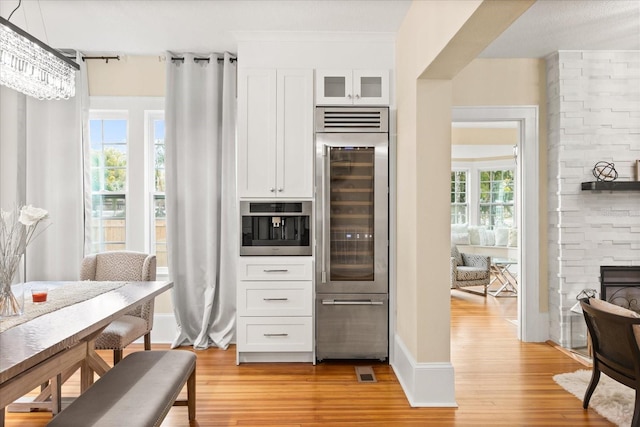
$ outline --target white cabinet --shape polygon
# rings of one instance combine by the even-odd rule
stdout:
[[[313,304],[314,300],[313,287],[313,263],[311,257],[240,257],[238,267],[237,310],[237,362],[314,362]]]
[[[389,74],[388,70],[316,70],[316,105],[389,105]]]
[[[271,198],[275,197],[300,198],[312,198],[313,191],[313,70],[307,69],[245,69],[239,71],[238,88],[238,197],[252,197]]]

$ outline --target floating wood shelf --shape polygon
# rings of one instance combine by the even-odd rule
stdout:
[[[640,181],[613,181],[609,182],[601,181],[593,181],[591,182],[582,182],[581,187],[582,191],[640,191]]]

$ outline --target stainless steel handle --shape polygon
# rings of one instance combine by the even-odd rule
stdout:
[[[322,178],[322,218],[321,225],[322,229],[319,234],[322,238],[321,257],[321,283],[326,283],[326,249],[328,245],[327,240],[328,236],[326,224],[327,218],[329,211],[326,201],[327,201],[327,176],[328,158],[329,156],[327,152],[328,148],[326,145],[322,147]]]
[[[286,333],[264,333],[263,336],[268,337],[286,337],[289,335]]]
[[[286,269],[264,269],[263,271],[267,273],[278,272],[287,272],[290,270]]]
[[[288,298],[284,297],[285,298],[263,298],[264,301],[288,301]]]
[[[322,305],[381,305],[385,304],[381,301],[361,300],[322,300]]]

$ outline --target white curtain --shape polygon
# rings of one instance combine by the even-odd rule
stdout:
[[[238,254],[238,222],[235,195],[235,162],[236,68],[227,52],[219,63],[217,54],[205,55],[177,54],[167,53],[166,94],[165,116],[167,237],[169,274],[174,284],[172,295],[179,332],[172,346],[193,345],[197,350],[215,346],[226,349],[234,337],[236,304],[235,300],[236,272],[235,260]],[[170,60],[180,56],[183,60]],[[196,60],[205,57],[209,60]]]
[[[14,92],[6,97],[15,100],[16,117],[11,117],[2,111],[2,127],[15,128],[10,138],[2,137],[2,146],[18,143],[15,160],[19,171],[23,167],[16,180],[16,200],[19,204],[26,203],[45,209],[49,212],[49,226],[27,249],[27,280],[74,280],[78,278],[83,252],[84,230],[83,183],[83,141],[87,138],[86,127],[88,112],[88,88],[85,64],[78,53],[76,60],[81,68],[76,74],[76,95],[68,100],[43,101]],[[7,93],[10,89],[3,88],[2,97]]]

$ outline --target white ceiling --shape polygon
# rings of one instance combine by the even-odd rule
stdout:
[[[167,50],[194,52],[228,51],[235,52],[237,48],[236,32],[331,32],[396,33],[412,1],[409,0],[121,0],[23,0],[22,5],[14,14],[10,21],[57,48],[75,48],[88,53],[147,54],[158,54]],[[543,57],[557,50],[640,50],[640,0],[539,0],[480,55],[487,58]],[[1,0],[0,15],[6,19],[18,3],[18,0]]]

